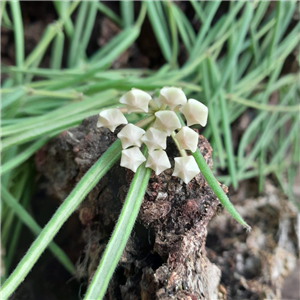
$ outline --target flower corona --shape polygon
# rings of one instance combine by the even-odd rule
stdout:
[[[125,167],[135,172],[140,165],[146,161],[146,167],[152,169],[158,175],[167,169],[171,168],[171,164],[165,151],[167,143],[167,137],[171,135],[182,157],[175,157],[175,166],[173,175],[181,178],[186,184],[196,176],[200,171],[194,157],[186,154],[185,149],[195,153],[198,145],[198,134],[192,129],[188,127],[196,124],[203,126],[207,124],[208,109],[204,104],[194,99],[187,99],[184,93],[180,88],[172,87],[165,87],[160,90],[159,98],[153,98],[147,93],[138,89],[132,89],[120,98],[120,103],[125,104],[128,114],[133,112],[140,113],[145,113],[151,116],[136,124],[129,124],[126,118],[118,108],[107,109],[100,112],[97,127],[105,127],[109,129],[113,132],[119,125],[124,124],[126,125],[117,135],[122,144],[121,166]],[[148,159],[143,155],[140,148],[144,142],[148,149]],[[183,114],[188,126],[182,125],[180,120],[177,115],[180,111]],[[149,125],[146,131],[137,125],[143,126]]]

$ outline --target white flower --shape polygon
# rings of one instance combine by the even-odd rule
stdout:
[[[180,177],[186,184],[197,175],[200,171],[198,166],[193,156],[186,156],[184,157],[179,157],[175,158],[175,167],[174,171],[172,175],[175,176]]]
[[[145,132],[144,130],[132,124],[128,124],[118,133],[117,137],[121,140],[123,150],[130,146],[136,146],[140,147],[141,145],[141,138]]]
[[[177,106],[180,105],[184,105],[187,101],[187,99],[184,93],[180,88],[172,87],[165,87],[160,90],[160,92],[159,101],[164,104],[165,104],[170,107],[171,111],[172,110]]]
[[[132,88],[134,89],[132,89],[120,98],[119,102],[126,105],[128,113],[129,113],[133,112],[137,110],[143,110],[144,112],[148,112],[148,105],[151,99],[152,99],[150,95],[142,90]]]
[[[188,127],[183,127],[175,136],[174,138],[178,141],[179,144],[181,149],[186,149],[191,151],[194,152],[196,151],[198,143],[198,139],[199,137],[197,133],[193,130]]]
[[[207,121],[208,113],[208,109],[205,105],[198,101],[194,99],[189,99],[188,101],[180,110],[184,115],[186,119],[188,127],[195,124],[199,124],[204,127],[206,125]]]
[[[128,123],[121,111],[117,108],[104,110],[100,112],[97,127],[108,127],[112,132],[121,124],[128,124],[117,135],[121,141],[123,150],[120,165],[136,172],[137,169],[146,159],[140,150],[142,143],[145,143],[149,152],[146,166],[154,170],[157,176],[171,166],[169,159],[165,151],[167,144],[167,136],[171,135],[183,157],[179,157],[175,158],[175,166],[173,175],[180,177],[186,184],[200,172],[199,168],[193,156],[186,156],[185,149],[194,152],[197,150],[198,140],[198,134],[187,126],[195,124],[206,125],[208,114],[208,109],[206,106],[194,99],[187,100],[185,95],[180,88],[172,87],[165,87],[160,90],[159,98],[154,99],[147,93],[138,89],[132,89],[120,98],[120,103],[126,105],[128,113],[135,112],[149,112],[152,116],[139,124],[151,124],[146,132],[138,126]],[[179,106],[183,106],[179,109],[184,115],[188,125],[182,126],[179,118],[173,109]],[[173,132],[179,130],[177,134]],[[152,123],[155,116],[154,124]]]
[[[156,128],[157,128],[164,131],[169,135],[176,129],[177,129],[181,128],[181,124],[175,112],[171,111],[159,111],[155,113],[156,119],[153,126]]]
[[[137,169],[146,159],[138,147],[135,147],[124,150],[122,150],[121,163],[119,164],[123,167],[125,167],[133,171],[134,172],[136,172]]]
[[[165,170],[171,167],[171,165],[167,155],[165,151],[163,150],[159,150],[155,151],[149,151],[148,155],[149,155],[147,160],[146,167],[149,167],[155,171],[156,175],[158,175]]]
[[[99,113],[99,118],[97,123],[97,127],[104,127],[108,128],[113,132],[115,131],[116,127],[117,127],[121,124],[128,124],[128,122],[127,120],[120,110],[116,108],[111,108],[113,109],[108,109],[104,110]]]
[[[148,148],[149,151],[152,151],[156,149],[166,149],[166,141],[167,135],[165,132],[155,128],[151,127],[146,131],[146,133],[141,139],[141,141],[145,143]]]

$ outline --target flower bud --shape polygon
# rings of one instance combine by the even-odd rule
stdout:
[[[146,133],[141,139],[141,141],[145,143],[149,151],[152,151],[158,149],[166,149],[166,143],[167,135],[165,132],[155,128],[151,127],[146,131]]]
[[[149,151],[147,160],[146,167],[148,167],[155,171],[156,175],[158,175],[167,169],[171,167],[171,165],[167,155],[165,151],[163,150],[158,150],[154,151]]]
[[[183,156],[185,157],[180,157],[174,158],[175,160],[175,166],[174,171],[172,175],[175,176],[180,177],[186,184],[192,180],[196,175],[200,173],[199,167],[198,166],[193,156]]]
[[[205,105],[198,101],[194,99],[189,99],[188,101],[180,110],[184,115],[186,119],[188,127],[195,124],[199,124],[204,127],[206,126],[208,114],[208,109]]]
[[[126,105],[128,113],[134,112],[136,111],[143,110],[144,112],[148,112],[148,105],[151,99],[152,99],[150,95],[147,93],[139,89],[135,89],[133,88],[128,92],[120,98],[119,102]]]
[[[97,123],[97,127],[105,127],[109,129],[113,132],[115,131],[116,127],[117,127],[122,124],[127,124],[128,122],[127,120],[120,110],[116,108],[111,108],[113,109],[108,109],[104,110],[99,113],[99,118]]]
[[[170,107],[171,111],[172,110],[177,106],[186,104],[187,100],[187,99],[184,93],[180,88],[172,87],[165,87],[160,90],[160,92],[159,101],[164,104]]]
[[[199,136],[198,135],[195,131],[190,128],[185,126],[186,127],[182,127],[180,131],[176,134],[174,138],[178,141],[179,144],[181,149],[185,149],[194,152],[196,151],[198,144],[198,140]]]
[[[122,150],[121,162],[120,165],[133,171],[134,172],[136,172],[137,169],[146,159],[138,147],[135,147],[124,150]]]
[[[165,131],[168,134],[166,135],[171,135],[172,132],[176,129],[177,129],[181,128],[181,124],[175,112],[171,111],[159,111],[155,113],[156,119],[153,126],[158,129]]]
[[[124,149],[126,149],[128,147],[132,146],[136,146],[140,147],[141,145],[141,138],[145,132],[144,130],[132,124],[128,124],[118,133],[117,137],[121,140],[123,150]]]

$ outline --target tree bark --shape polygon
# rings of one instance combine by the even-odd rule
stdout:
[[[221,274],[219,269],[206,258],[205,242],[208,223],[216,212],[219,203],[201,173],[187,185],[178,178],[172,176],[172,168],[157,176],[152,172],[148,186],[136,224],[119,263],[106,295],[107,299],[169,299],[216,299]],[[54,195],[63,201],[90,166],[99,158],[116,138],[117,132],[113,133],[104,128],[96,129],[97,116],[85,119],[79,127],[65,131],[42,148],[36,155],[36,164],[40,172],[48,178],[48,192]],[[116,164],[88,195],[84,201],[77,210],[79,218],[83,226],[83,234],[86,242],[86,246],[77,266],[77,275],[79,279],[90,280],[97,267],[99,260],[116,222],[126,196],[133,173]],[[209,166],[212,167],[212,150],[208,142],[203,136],[199,136],[199,147]],[[173,168],[174,164],[174,157],[179,155],[173,142],[168,140],[168,153]],[[223,186],[224,191],[227,192],[227,187]]]
[[[268,182],[264,197],[245,199],[241,196],[242,184],[239,190],[236,203],[243,204],[236,208],[252,227],[252,232],[248,233],[226,213],[220,214],[222,207],[200,172],[189,184],[184,184],[179,178],[171,176],[175,158],[179,155],[172,140],[168,140],[167,152],[171,162],[172,168],[157,176],[152,172],[136,224],[108,288],[105,299],[161,300],[168,299],[238,299],[280,299],[280,290],[284,279],[296,264],[298,254],[297,239],[294,228],[296,212],[293,206]],[[48,192],[63,201],[84,174],[116,139],[117,132],[113,133],[104,128],[96,129],[97,116],[86,119],[79,127],[65,131],[42,148],[36,155],[36,167],[47,179]],[[82,253],[78,253],[77,278],[87,286],[93,276],[120,212],[133,176],[132,172],[116,164],[100,181],[77,209],[78,216],[82,226],[82,232],[86,245]],[[212,149],[206,139],[200,135],[198,146],[208,165],[212,169]],[[222,185],[224,192],[228,193],[227,187]],[[220,215],[210,222],[215,214]]]

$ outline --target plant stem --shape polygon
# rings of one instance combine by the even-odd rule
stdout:
[[[156,117],[152,115],[148,117],[147,117],[144,119],[136,123],[135,125],[139,127],[143,128],[152,122],[155,118]]]

